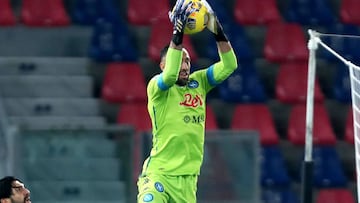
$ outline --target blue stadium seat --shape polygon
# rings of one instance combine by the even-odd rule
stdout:
[[[261,167],[260,171],[261,175],[261,186],[264,188],[268,187],[273,188],[283,188],[289,186],[291,181],[286,167],[284,159],[278,146],[274,145],[275,146],[262,146],[261,151]]]
[[[231,42],[238,59],[241,60],[250,60],[254,58],[254,55],[247,37],[242,27],[237,23],[234,20],[229,13],[229,11],[225,8],[223,4],[220,3],[216,0],[210,0],[208,4],[211,4],[225,31]],[[212,40],[208,40],[206,57],[214,60],[218,60],[218,54],[215,41],[211,39]]]
[[[285,14],[285,17],[288,22],[294,22],[299,23],[303,25],[330,25],[336,22],[336,18],[327,0],[290,0],[287,10]]]
[[[340,102],[349,104],[352,100],[351,99],[351,88],[349,72],[349,68],[345,65],[343,63],[339,63],[336,67],[337,68],[333,83],[333,93],[334,99],[335,99]]]
[[[360,61],[360,51],[359,53],[358,49],[360,46],[360,40],[358,39],[342,37],[329,37],[323,36],[325,37],[322,37],[323,42],[326,44],[335,51],[346,59],[351,61],[355,63]],[[360,32],[357,26],[349,25],[338,23],[339,24],[334,24],[334,25],[327,28],[327,33],[333,34],[356,35],[360,35]],[[332,62],[334,61],[339,62],[339,59],[326,50],[322,48],[320,49],[319,50],[319,55],[322,59],[323,58]]]
[[[335,147],[331,146],[316,146],[313,151],[314,171],[313,170],[314,177],[313,181],[314,186],[319,188],[340,187],[345,187],[347,184],[347,179],[341,164],[340,158],[339,158]]]
[[[116,9],[118,7],[114,4],[114,0],[76,0],[73,5],[73,6],[71,10],[71,17],[74,23],[82,25],[95,25],[97,21],[101,18],[105,18],[109,20],[116,21],[118,21],[120,17],[120,11]]]
[[[99,19],[94,27],[93,33],[90,44],[89,53],[90,58],[96,61],[101,62],[128,61],[137,61],[138,55],[131,36],[126,24],[122,22],[118,21],[113,21],[103,18]]]
[[[296,194],[295,192],[288,188],[284,188],[286,189],[262,189],[261,194],[261,199],[263,203],[300,203],[300,199],[299,198]]]
[[[267,96],[264,89],[263,85],[260,80],[259,76],[254,66],[253,62],[246,62],[239,64],[239,66],[230,77],[223,82],[218,86],[218,90],[220,98],[226,102],[245,103],[261,103],[267,101]]]

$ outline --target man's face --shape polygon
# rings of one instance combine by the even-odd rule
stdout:
[[[11,203],[31,203],[30,195],[30,191],[24,186],[24,184],[18,181],[14,181],[12,184],[12,194],[10,197]]]
[[[177,82],[175,83],[181,86],[183,86],[187,84],[189,78],[190,72],[190,57],[186,49],[183,49],[183,56],[180,70]]]

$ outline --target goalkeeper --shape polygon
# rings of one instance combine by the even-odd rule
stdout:
[[[138,180],[138,202],[167,203],[196,203],[197,181],[203,159],[204,136],[205,128],[206,96],[209,91],[228,77],[237,67],[237,60],[231,45],[214,13],[208,3],[202,0],[212,17],[207,27],[214,35],[220,57],[220,61],[205,69],[200,70],[190,74],[190,57],[188,52],[182,44],[186,18],[194,11],[191,6],[192,2],[184,3],[184,0],[177,0],[174,10],[169,16],[171,21],[174,25],[172,39],[169,46],[164,48],[160,54],[161,56],[160,66],[162,73],[153,77],[147,86],[148,102],[148,109],[152,122],[153,144],[150,155],[144,162],[142,173]]]

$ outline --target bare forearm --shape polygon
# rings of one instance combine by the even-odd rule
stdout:
[[[229,52],[232,48],[231,44],[229,43],[231,42],[223,41],[218,41],[217,43],[216,41],[217,47],[220,53],[225,53]]]

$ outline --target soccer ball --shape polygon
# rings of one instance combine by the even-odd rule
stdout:
[[[192,1],[192,7],[196,9],[190,16],[188,16],[185,26],[184,31],[185,34],[194,34],[200,32],[204,30],[208,22],[209,17],[208,16],[208,11],[206,7],[204,5],[201,0],[185,0],[184,4],[185,3]]]

